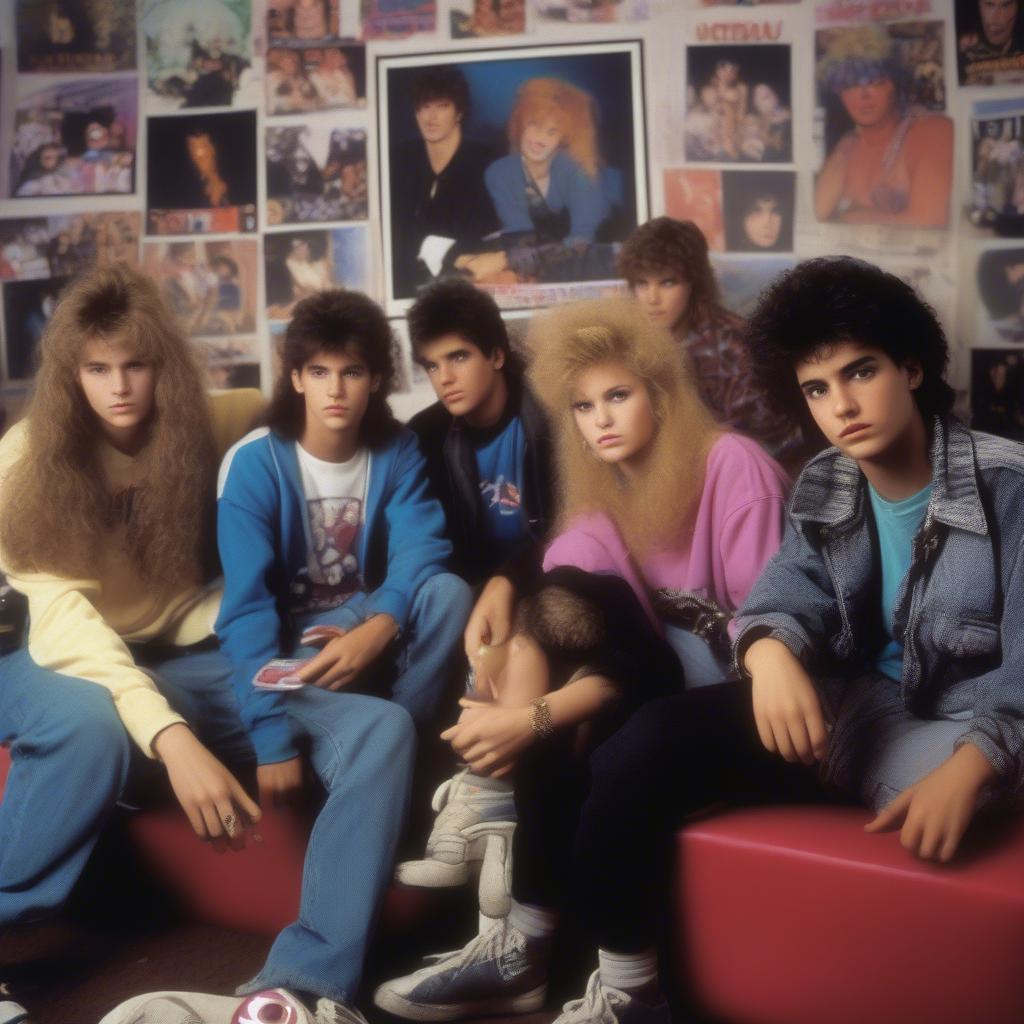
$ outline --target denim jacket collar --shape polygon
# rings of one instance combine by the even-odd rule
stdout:
[[[930,460],[933,470],[932,490],[927,519],[981,535],[988,534],[988,526],[977,485],[974,442],[969,430],[955,419],[935,416]],[[864,478],[855,460],[832,448],[820,455],[809,464],[795,493],[790,512],[795,520],[836,528],[861,519],[866,498]]]

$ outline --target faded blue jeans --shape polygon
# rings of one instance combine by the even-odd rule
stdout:
[[[308,738],[309,761],[328,794],[313,829],[305,861],[299,919],[279,934],[263,969],[244,991],[283,985],[350,1002],[358,988],[366,947],[381,898],[392,872],[394,854],[406,813],[416,742],[413,719],[426,720],[444,688],[448,661],[455,655],[469,606],[469,589],[456,577],[440,576],[425,584],[416,598],[407,634],[397,648],[394,702],[357,693],[334,693],[310,687],[286,695],[292,732]],[[0,925],[52,916],[66,901],[132,771],[133,749],[108,692],[98,685],[42,669],[23,650],[0,658],[0,742],[11,743],[12,765],[0,811]],[[255,759],[229,683],[230,666],[219,650],[187,650],[168,660],[146,661],[160,688],[208,746],[232,768],[250,767]],[[336,610],[303,621],[336,621]]]

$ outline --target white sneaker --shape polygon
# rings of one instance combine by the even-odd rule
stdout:
[[[667,1003],[663,998],[656,1004],[648,1004],[624,991],[604,984],[600,981],[599,970],[590,975],[584,998],[566,1002],[561,1013],[551,1024],[671,1024],[671,1014]]]
[[[425,859],[400,863],[396,869],[396,880],[404,885],[429,888],[459,886],[469,881],[471,865],[485,861],[480,884],[481,911],[490,917],[500,917],[508,912],[509,888],[504,881],[511,871],[511,840],[515,825],[515,814],[511,783],[475,775],[465,768],[442,784],[435,793],[432,802],[437,817],[427,842]]]
[[[547,954],[540,954],[540,944],[529,943],[524,934],[502,918],[487,932],[477,936],[460,950],[428,958],[434,962],[410,975],[382,983],[374,994],[374,1004],[394,1015],[411,1021],[448,1021],[483,1015],[528,1013],[541,1008],[546,994]]]
[[[102,1019],[101,1024],[368,1024],[364,1016],[354,1008],[323,997],[318,1000],[315,1012],[311,1013],[301,1002],[284,989],[271,989],[245,996],[220,996],[186,992],[158,992],[137,996],[121,1004]]]

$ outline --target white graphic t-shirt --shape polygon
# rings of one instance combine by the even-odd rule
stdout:
[[[370,458],[368,449],[362,448],[348,461],[340,463],[327,462],[312,456],[296,442],[296,449],[307,510],[310,543],[306,570],[292,583],[292,604],[295,611],[323,610],[339,606],[353,593],[364,588],[357,556],[359,532],[364,523]]]

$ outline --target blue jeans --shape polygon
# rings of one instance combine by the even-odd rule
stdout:
[[[313,829],[305,861],[299,919],[280,934],[261,973],[243,991],[283,985],[350,1002],[358,989],[366,946],[381,897],[390,878],[395,851],[406,812],[416,743],[413,719],[425,721],[436,706],[469,609],[469,590],[460,579],[442,574],[423,585],[414,602],[409,627],[392,658],[394,703],[358,693],[333,693],[311,687],[286,695],[292,733],[307,738],[310,763],[328,794]],[[0,742],[11,742],[12,767],[0,809],[0,925],[52,916],[65,902],[132,771],[133,750],[107,690],[95,684],[41,669],[24,650],[0,658]],[[138,658],[155,674],[160,690],[193,727],[198,737],[232,768],[253,764],[254,755],[229,684],[230,665],[218,650],[184,651],[168,659]],[[301,623],[337,621],[338,608]]]
[[[472,607],[472,592],[467,584],[455,574],[442,573],[429,578],[418,590],[413,600],[407,628],[382,654],[352,686],[356,691],[387,695],[411,714],[419,730],[430,724],[459,660],[460,641]],[[368,596],[365,592],[356,592],[342,605],[332,610],[296,615],[295,625],[299,634],[312,626],[327,624],[353,629],[365,619]],[[317,653],[318,648],[298,647],[291,657],[308,658]]]

